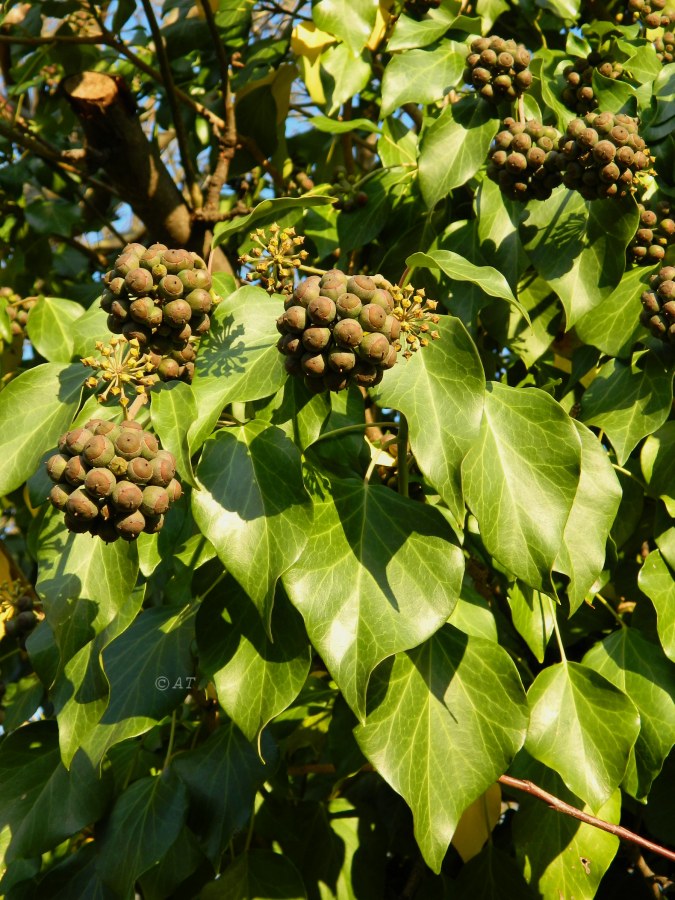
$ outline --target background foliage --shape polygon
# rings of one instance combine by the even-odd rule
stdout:
[[[514,37],[534,53],[525,113],[563,130],[574,114],[562,103],[566,65],[601,46],[627,73],[616,82],[595,72],[592,85],[601,110],[634,114],[656,160],[642,192],[675,197],[675,67],[655,53],[663,32],[633,24],[621,2],[550,0],[407,3],[369,0],[157,2],[4,2],[0,24],[0,282],[0,377],[2,535],[0,553],[3,611],[15,593],[30,598],[39,621],[31,634],[0,639],[0,893],[9,898],[356,898],[640,898],[671,888],[672,862],[558,812],[497,779],[528,779],[574,807],[672,847],[675,626],[674,352],[639,325],[640,297],[657,265],[633,266],[625,251],[639,226],[636,198],[588,202],[561,185],[545,203],[508,201],[484,173],[488,149],[510,107],[485,104],[462,80],[468,43],[480,33]],[[222,301],[198,353],[194,382],[160,384],[140,417],[175,455],[185,492],[159,535],[111,545],[69,531],[45,501],[49,484],[41,465],[63,431],[100,411],[79,361],[108,333],[98,302],[102,275],[130,239],[210,252]],[[309,266],[408,278],[441,303],[440,339],[389,371],[376,389],[315,396],[285,372],[275,345],[281,299],[246,281],[238,259],[250,249],[249,231],[275,222],[305,235]],[[112,140],[72,99],[84,71],[113,75],[119,125]],[[6,312],[28,297],[24,332]]]

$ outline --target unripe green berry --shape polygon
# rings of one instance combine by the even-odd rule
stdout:
[[[167,303],[162,309],[163,317],[163,321],[168,324],[173,328],[182,327],[188,323],[192,314],[192,310],[189,304],[184,300],[177,299]]]
[[[293,296],[297,304],[306,308],[310,300],[314,299],[320,296],[321,292],[320,286],[321,278],[318,276],[310,276],[298,284],[294,291]]]
[[[117,478],[124,477],[126,473],[128,465],[127,460],[120,456],[114,456],[107,467]]]
[[[85,462],[92,466],[100,467],[107,466],[115,455],[115,446],[111,440],[105,435],[93,435],[83,448],[82,455]]]
[[[142,501],[140,505],[140,511],[146,516],[158,516],[164,513],[168,510],[170,503],[169,495],[165,489],[161,487],[152,485],[144,488],[142,492]]]
[[[166,489],[169,499],[170,503],[174,503],[178,501],[182,495],[182,488],[180,483],[177,479],[173,478],[170,482]]]
[[[136,511],[118,520],[115,524],[115,528],[122,539],[129,541],[135,540],[145,527],[145,517],[138,511]]]
[[[160,325],[162,321],[162,312],[161,308],[157,306],[151,298],[143,296],[136,299],[130,304],[129,311],[131,317],[136,323],[152,327],[156,327]]]
[[[314,353],[319,352],[327,347],[331,341],[331,332],[329,328],[309,327],[302,333],[302,343],[307,352]]]
[[[373,293],[369,303],[381,306],[387,315],[393,311],[395,305],[393,297],[389,291],[384,289],[378,288]]]
[[[70,458],[63,454],[55,454],[47,460],[46,465],[47,474],[52,481],[57,483],[65,479],[65,473],[69,459]]]
[[[83,484],[87,472],[87,468],[83,463],[79,456],[75,456],[69,459],[64,472],[65,481],[75,486],[79,486]]]
[[[153,469],[150,461],[141,457],[136,457],[128,462],[126,474],[126,478],[133,483],[142,484],[149,482],[153,474]]]
[[[183,293],[183,283],[176,275],[166,274],[159,282],[157,289],[159,296],[168,301],[172,301],[181,297]]]
[[[378,332],[384,325],[386,320],[387,314],[381,306],[372,303],[367,304],[363,307],[359,316],[358,321],[364,331],[371,332]]]
[[[376,364],[381,362],[387,357],[390,345],[389,341],[385,335],[380,333],[366,333],[359,347],[358,352],[362,359]]]
[[[60,485],[56,484],[51,489],[49,495],[49,499],[53,506],[60,510],[64,510],[67,501],[72,491],[72,487],[70,491]]]
[[[121,433],[116,440],[114,445],[116,450],[117,455],[129,460],[140,455],[142,446],[142,434],[128,429],[123,429]]]
[[[332,269],[325,273],[320,279],[321,291],[321,295],[328,297],[335,302],[341,294],[347,292],[347,278],[346,274],[336,269]]]
[[[82,453],[84,447],[89,440],[93,437],[93,433],[87,429],[83,428],[77,428],[67,433],[65,444],[67,452],[73,456]]]
[[[84,485],[87,491],[92,497],[102,499],[110,496],[116,484],[116,479],[113,473],[109,469],[100,467],[90,470],[86,475]]]
[[[346,288],[347,292],[355,295],[364,303],[371,302],[371,298],[377,286],[371,277],[363,275],[352,276],[348,279]]]
[[[323,354],[319,353],[306,353],[301,359],[302,370],[309,376],[314,377],[320,377],[326,372],[326,360]]]
[[[320,296],[309,301],[307,308],[307,314],[313,324],[321,326],[327,325],[334,321],[336,317],[336,302],[325,296]]]
[[[70,494],[65,506],[66,512],[71,516],[78,519],[88,520],[92,520],[98,515],[99,511],[98,507],[85,492],[83,488],[79,488]]]
[[[162,255],[162,262],[166,267],[169,274],[176,275],[183,270],[190,270],[194,268],[194,264],[189,252],[181,249],[167,249]]]
[[[333,331],[333,337],[337,344],[348,349],[353,349],[359,345],[363,337],[363,330],[358,321],[351,319],[344,319],[337,322]],[[378,306],[374,308],[380,309]]]
[[[151,461],[152,471],[152,475],[150,480],[150,484],[166,487],[174,477],[175,473],[175,462],[172,456],[170,459],[163,455],[164,451],[160,451],[156,458]]]
[[[150,272],[144,268],[139,267],[128,272],[125,278],[125,285],[129,293],[136,296],[142,296],[152,291],[154,286],[153,282],[153,278]]]
[[[358,318],[363,304],[359,297],[352,293],[347,292],[341,295],[336,302],[336,310],[338,318]]]
[[[349,373],[354,367],[356,363],[356,356],[351,350],[332,350],[328,356],[328,363],[331,369],[338,373]]]
[[[193,312],[202,313],[209,313],[213,305],[213,301],[210,293],[206,290],[198,288],[189,292],[184,300]]]

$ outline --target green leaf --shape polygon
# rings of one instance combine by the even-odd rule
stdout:
[[[191,462],[188,441],[188,433],[190,426],[198,417],[197,404],[190,385],[177,381],[162,385],[160,390],[152,393],[151,414],[153,427],[163,447],[175,455],[178,472],[181,478],[194,487],[196,484]]]
[[[633,450],[642,438],[658,429],[666,421],[672,405],[673,395],[673,375],[653,353],[646,352],[635,355],[629,364],[612,358],[602,366],[591,384],[582,397],[580,418],[588,426],[595,426],[604,430],[616,453],[618,463],[623,466]]]
[[[198,449],[213,429],[225,405],[234,401],[242,402],[267,397],[276,393],[287,378],[283,365],[283,358],[275,347],[279,336],[276,327],[276,320],[283,310],[279,299],[273,299],[259,287],[243,286],[219,304],[213,317],[211,330],[201,341],[192,387],[199,415],[189,430],[189,441],[192,452]]]
[[[48,363],[28,370],[10,381],[0,394],[0,420],[4,426],[0,435],[0,456],[2,463],[0,470],[0,496],[4,496],[19,487],[35,470],[43,454],[52,447],[56,448],[57,439],[68,427],[76,412],[86,374],[82,366]]]
[[[97,299],[83,314],[72,323],[70,330],[72,338],[72,358],[81,358],[92,355],[96,355],[95,345],[96,341],[109,342],[111,335],[107,327],[107,314],[101,308]]]
[[[639,800],[646,801],[652,782],[658,774],[675,741],[675,708],[673,704],[675,693],[675,668],[662,653],[661,648],[649,641],[637,629],[625,627],[619,630],[594,646],[583,658],[583,663],[626,693],[635,704],[640,715],[640,731],[632,753],[623,788]]]
[[[54,297],[42,297],[31,310],[26,328],[27,334],[36,350],[50,362],[67,363],[72,359],[74,346],[73,323],[84,314],[84,309],[81,305],[66,299]]]
[[[603,75],[595,68],[592,73],[592,85],[594,94],[601,109],[615,114],[622,113],[635,116],[637,111],[637,103],[636,88],[627,82],[622,80],[608,78]]]
[[[377,150],[383,166],[388,167],[417,164],[418,150],[418,137],[414,130],[409,128],[397,118],[390,116],[383,121],[382,128],[382,133],[378,141]]]
[[[256,405],[256,418],[262,419],[282,429],[287,436],[301,449],[306,449],[319,437],[322,426],[330,413],[330,395],[326,393],[318,394],[310,392],[301,378],[288,378],[276,395],[269,400]]]
[[[489,105],[472,95],[447,106],[436,120],[426,127],[422,135],[419,168],[420,187],[427,207],[433,207],[453,189],[466,183],[485,162],[492,139],[499,129],[499,120],[492,117]]]
[[[537,590],[552,590],[551,573],[562,543],[565,528],[576,494],[580,476],[581,442],[573,422],[551,396],[535,388],[515,389],[491,381],[487,389],[480,437],[465,457],[462,468],[464,489],[467,503],[478,520],[482,539],[490,554],[515,575]]]
[[[98,721],[93,715],[79,726],[81,745],[93,763],[99,763],[109,748],[126,739],[146,732],[179,705],[196,681],[194,660],[190,649],[194,636],[194,614],[196,610],[193,605],[184,607],[171,606],[150,608],[141,613],[130,627],[106,646],[102,653],[102,667],[109,685],[109,700]]]
[[[458,526],[462,524],[465,512],[461,480],[461,463],[478,436],[483,406],[485,382],[481,363],[475,346],[459,319],[444,315],[437,324],[440,337],[406,362],[401,361],[389,371],[376,391],[377,402],[381,406],[397,409],[405,416],[408,423],[412,449],[421,472],[437,490],[448,507]]]
[[[479,637],[494,641],[498,640],[497,626],[494,614],[487,600],[470,584],[470,580],[465,572],[459,600],[447,622],[467,635]]]
[[[639,302],[641,294],[647,287],[649,277],[654,271],[653,267],[647,268],[636,267],[624,275],[616,289],[607,298],[580,318],[577,323],[575,329],[580,339],[586,343],[598,347],[602,352],[615,357],[627,357],[636,342],[645,331],[639,320]]]
[[[654,550],[647,557],[638,575],[638,584],[640,588],[651,600],[657,614],[657,627],[659,639],[666,655],[671,661],[675,663],[675,618],[672,613],[675,606],[675,575],[664,560],[659,550]]]
[[[539,592],[517,580],[508,590],[508,600],[511,611],[513,624],[539,662],[543,662],[546,649],[553,630],[555,618],[555,608],[553,599],[546,594]]]
[[[430,50],[415,49],[393,56],[385,68],[382,80],[382,106],[380,114],[385,117],[407,102],[427,104],[439,99],[458,83],[461,77],[465,64],[466,46],[453,41],[444,41],[436,49]]]
[[[299,693],[309,672],[311,652],[301,618],[285,597],[276,597],[270,629],[275,642],[268,637],[255,606],[234,580],[229,580],[226,590],[208,596],[201,605],[196,618],[196,636],[199,649],[200,667],[214,681],[220,705],[250,741],[256,740],[265,726],[292,703]]]
[[[372,76],[370,57],[365,51],[355,57],[347,44],[340,43],[327,48],[321,56],[321,79],[326,98],[326,108],[329,115],[336,113],[342,105],[360,93],[366,86]]]
[[[311,518],[311,511],[303,485],[300,452],[280,429],[257,419],[244,426],[220,430],[206,445],[197,470],[197,477],[202,488],[192,494],[192,509],[197,524],[216,549],[220,559],[249,595],[267,626],[270,621],[275,588],[278,579],[301,555],[305,546]]]
[[[82,752],[76,756],[71,771],[67,771],[60,759],[56,723],[51,720],[28,724],[5,736],[0,744],[0,790],[2,794],[2,804],[0,808],[0,834],[6,829],[11,836],[4,857],[5,865],[14,859],[40,855],[98,818],[104,813],[108,798],[108,785],[97,773]]]
[[[98,840],[98,871],[102,880],[120,896],[125,896],[139,876],[152,867],[159,859],[165,855],[180,833],[187,814],[188,798],[186,789],[170,771],[164,771],[158,776],[142,778],[136,781],[119,796]]]
[[[408,173],[400,168],[388,171],[376,172],[363,184],[363,191],[369,199],[362,208],[349,212],[341,212],[337,218],[338,240],[341,252],[346,252],[363,246],[375,238],[386,224],[392,202],[392,189],[408,177]]]
[[[531,326],[526,323],[521,315],[513,306],[510,311],[508,330],[504,339],[510,349],[518,355],[525,365],[529,369],[546,353],[559,330],[562,313],[556,296],[545,281],[532,271],[519,286],[518,295],[520,302],[530,316]],[[501,311],[501,307],[494,304]]]
[[[214,227],[214,236],[212,245],[213,249],[226,241],[233,234],[243,230],[252,230],[253,226],[258,227],[279,218],[289,210],[309,208],[335,202],[333,196],[305,195],[297,198],[287,197],[264,200],[256,206],[252,212],[245,216],[218,223]]]
[[[189,876],[202,865],[206,863],[205,857],[200,849],[196,838],[186,825],[181,832],[164,857],[156,865],[141,876],[139,882],[143,900],[164,900],[172,895]]]
[[[515,861],[506,853],[495,846],[490,840],[480,853],[468,861],[461,869],[452,889],[458,897],[469,897],[473,900],[534,900],[535,894],[525,880]]]
[[[44,517],[38,540],[38,575],[36,590],[43,600],[47,619],[59,648],[61,668],[84,646],[109,625],[129,598],[134,588],[138,572],[136,548],[122,541],[107,544],[89,534],[73,534],[64,526],[62,513],[52,509]]]
[[[306,900],[307,895],[301,877],[290,861],[282,855],[266,850],[251,850],[239,855],[217,880],[205,886],[200,895],[203,900]]]
[[[419,20],[403,14],[397,19],[393,32],[387,43],[387,52],[406,50],[427,46],[442,37],[452,25],[460,8],[460,3],[446,3],[439,9],[430,8],[423,18]]]
[[[562,897],[580,900],[594,900],[601,881],[619,847],[619,840],[613,835],[549,808],[539,800],[517,790],[514,794],[519,809],[513,818],[513,840],[518,861],[523,868],[525,877],[540,896],[554,898]],[[531,781],[565,802],[590,814],[594,812],[568,790],[559,775],[534,760],[522,751],[517,758],[511,772],[514,776]],[[619,824],[621,809],[621,793],[617,789],[596,812],[599,817],[613,824]]]
[[[365,723],[354,731],[361,749],[387,783],[405,799],[413,813],[416,839],[427,864],[438,874],[447,848],[463,811],[503,773],[523,743],[527,722],[526,704],[523,689],[515,667],[506,652],[494,642],[468,636],[447,625],[417,649],[396,655],[392,665],[381,666],[374,674],[367,701],[370,711]]]
[[[374,27],[377,10],[377,0],[315,0],[312,9],[312,18],[318,28],[343,40],[349,47],[353,55],[358,55],[366,44]]]
[[[68,768],[79,748],[85,745],[90,735],[96,728],[109,702],[111,686],[101,664],[101,652],[131,625],[139,611],[144,598],[145,589],[143,587],[133,591],[114,617],[94,638],[82,647],[65,663],[52,688],[51,697],[57,716],[59,727],[59,741],[62,761]]]
[[[573,22],[579,14],[580,8],[580,0],[536,0],[536,5],[541,8],[550,11],[567,23]]]
[[[532,756],[559,773],[568,788],[587,803],[595,813],[607,802],[624,778],[632,749],[640,729],[639,712],[629,697],[591,669],[576,662],[565,662],[545,668],[537,677],[528,692],[530,723],[525,747]]]
[[[675,465],[673,461],[673,451],[675,447],[675,422],[666,422],[662,427],[648,436],[643,445],[640,457],[640,462],[643,476],[648,487],[648,495],[662,499],[670,516],[675,518]]]
[[[490,266],[477,266],[452,251],[439,250],[426,253],[415,253],[406,259],[406,264],[412,269],[421,266],[432,268],[438,268],[454,280],[468,282],[478,285],[487,295],[503,299],[515,306],[529,323],[529,317],[527,312],[514,296],[505,277],[496,269]]]
[[[544,203],[530,205],[527,218],[520,228],[525,249],[535,268],[560,298],[566,313],[568,329],[611,295],[622,279],[625,267],[625,249],[638,227],[638,209],[632,196],[620,201],[598,200],[588,204],[578,194],[561,186],[555,190],[551,198]]]
[[[579,422],[573,420],[581,441],[581,475],[571,512],[565,527],[563,542],[555,566],[556,570],[569,576],[570,580],[566,590],[570,606],[570,615],[578,609],[604,568],[606,543],[622,498],[621,486],[603,447],[595,435]]]
[[[314,116],[308,119],[308,123],[321,132],[333,134],[342,134],[360,130],[372,133],[380,133],[380,128],[372,120],[363,118],[343,120],[338,121],[326,116]]]
[[[252,813],[255,794],[259,786],[269,775],[267,767],[262,764],[256,752],[232,722],[223,721],[212,735],[197,749],[182,753],[172,762],[172,769],[187,788],[190,800],[190,815],[188,823],[200,839],[204,850],[214,866],[218,865],[221,854],[235,832],[246,824]],[[266,753],[268,760],[272,754],[269,749]]]
[[[515,290],[521,275],[530,265],[528,258],[524,254],[518,229],[519,222],[523,216],[523,204],[507,199],[494,182],[485,177],[481,182],[476,194],[475,205],[477,220],[477,230],[481,251],[494,264],[494,268],[505,278],[511,288]],[[485,290],[494,297],[493,291]]]
[[[79,849],[68,854],[47,870],[43,878],[41,872],[39,885],[31,885],[35,893],[21,894],[21,900],[40,900],[40,896],[48,897],[52,900],[70,900],[74,897],[87,898],[87,900],[134,900],[134,891],[122,896],[113,892],[101,881],[97,867],[97,847],[93,840],[81,845]]]
[[[363,720],[365,712],[365,694],[371,671],[385,658],[420,643],[436,631],[451,614],[461,587],[463,558],[448,524],[437,510],[411,501],[384,487],[366,485],[358,480],[337,481],[314,497],[314,520],[306,547],[297,563],[282,577],[289,597],[303,615],[308,634],[353,711]]]

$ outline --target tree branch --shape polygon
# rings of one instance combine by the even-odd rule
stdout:
[[[154,13],[150,0],[141,0],[152,35],[159,64],[163,83],[174,122],[176,136],[187,187],[194,204],[195,173],[189,149],[186,130],[178,105],[175,86],[168,57],[159,25]]]
[[[675,852],[652,842],[620,826],[609,823],[574,807],[551,794],[529,781],[515,778],[507,775],[503,775],[497,780],[504,785],[527,793],[541,800],[555,810],[585,823],[612,834],[628,842],[638,845],[670,860],[675,862]]]
[[[638,845],[670,860],[675,861],[675,852],[659,845],[621,826],[612,824],[586,813],[558,798],[529,781],[515,778],[507,775],[502,775],[498,780],[501,784],[527,793],[541,800],[555,810],[585,823],[612,834],[625,841]],[[289,766],[287,772],[290,777],[308,774],[335,774],[335,765],[319,763],[296,766]],[[376,771],[371,764],[366,764],[358,771],[363,772]]]
[[[228,56],[219,34],[211,6],[208,0],[199,0],[199,4],[204,14],[207,26],[212,38],[220,73],[221,88],[225,113],[225,128],[219,136],[219,152],[217,164],[209,180],[205,207],[205,211],[215,215],[218,211],[221,190],[228,177],[230,165],[236,151],[237,141],[237,134],[234,104],[230,89],[229,64]]]

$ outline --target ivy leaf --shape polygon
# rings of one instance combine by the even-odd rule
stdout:
[[[256,206],[252,212],[245,216],[218,223],[214,226],[213,249],[223,243],[233,234],[243,230],[251,231],[254,225],[258,227],[278,219],[289,210],[309,208],[335,202],[333,196],[309,195],[294,198],[287,197],[264,200]]]
[[[675,518],[675,466],[673,462],[673,451],[675,447],[675,422],[666,422],[663,426],[647,437],[642,448],[640,459],[642,473],[648,487],[648,494],[662,500],[670,516]]]
[[[438,874],[447,849],[463,811],[500,776],[523,743],[528,719],[523,689],[515,667],[506,652],[494,642],[468,636],[448,625],[415,650],[397,654],[391,665],[382,666],[375,671],[367,700],[370,711],[365,723],[354,730],[361,749],[387,783],[405,799],[413,813],[416,839],[427,864]]]
[[[387,43],[387,52],[413,49],[426,46],[441,38],[448,30],[454,21],[461,5],[455,1],[450,3],[446,1],[439,9],[430,8],[421,20],[413,18],[403,13],[397,20],[392,34]]]
[[[555,570],[569,576],[570,580],[566,590],[570,606],[570,615],[578,609],[587,594],[604,568],[606,542],[619,507],[622,496],[621,486],[609,460],[606,452],[599,440],[582,423],[572,420],[581,438],[581,475],[571,512],[565,527],[563,543],[555,563]]]
[[[672,698],[675,694],[675,669],[658,647],[633,628],[623,627],[593,646],[583,659],[583,663],[626,693],[636,705],[640,716],[640,732],[633,749],[623,788],[639,800],[646,801],[652,782],[659,772],[675,741],[675,709]]]
[[[217,880],[205,886],[200,895],[203,900],[280,900],[306,900],[307,896],[301,877],[293,865],[286,857],[268,850],[250,850],[239,855],[236,859],[220,876]]]
[[[313,116],[308,119],[308,123],[321,132],[333,134],[342,134],[354,131],[366,131],[372,133],[379,133],[380,129],[377,124],[369,119],[361,118],[337,121],[326,116]]]
[[[568,329],[609,296],[621,282],[625,269],[625,249],[638,227],[638,213],[636,203],[631,197],[611,203],[601,200],[587,204],[580,195],[561,186],[555,190],[550,199],[543,203],[528,206],[528,216],[521,226],[521,234],[525,249],[535,268],[560,298],[565,309]]]
[[[383,487],[366,485],[358,480],[336,481],[314,498],[314,520],[305,551],[283,578],[288,595],[303,616],[308,634],[355,714],[363,719],[365,712],[365,694],[371,671],[385,658],[420,643],[436,631],[451,614],[461,587],[463,564],[462,552],[453,543],[453,533],[439,511],[402,497]]]
[[[303,486],[300,454],[295,446],[280,429],[259,420],[254,420],[243,426],[222,430],[206,443],[196,475],[202,487],[192,495],[193,514],[200,529],[213,545],[223,563],[252,599],[265,623],[269,627],[275,588],[278,578],[300,557],[306,543],[311,514],[308,496]]]
[[[194,673],[194,662],[190,649],[194,635],[193,610],[189,607],[161,606],[143,611],[132,625],[105,647],[102,654],[103,670],[110,687],[110,698],[98,720],[79,721],[80,744],[93,763],[99,763],[110,747],[138,734],[143,734],[172,711],[183,699],[196,680]]]
[[[165,855],[180,833],[187,814],[188,804],[187,790],[170,771],[164,771],[158,776],[142,778],[136,781],[119,796],[97,842],[99,850],[97,868],[102,880],[120,896],[124,897],[139,876],[152,867],[156,861]]]
[[[420,188],[427,207],[432,208],[453,189],[466,183],[484,163],[492,140],[499,128],[499,120],[492,117],[488,105],[473,94],[446,107],[439,117],[423,130],[419,163]]]
[[[250,401],[268,397],[276,393],[287,379],[282,357],[276,348],[279,335],[276,329],[276,320],[283,310],[282,303],[258,287],[244,286],[223,300],[217,307],[213,317],[211,330],[201,341],[192,388],[199,413],[189,430],[189,442],[192,453],[198,449],[213,429],[225,405],[234,401]]]
[[[69,426],[76,412],[86,374],[81,365],[66,365],[58,363],[47,363],[28,370],[10,381],[0,394],[0,419],[4,424],[0,438],[0,456],[2,463],[0,470],[0,495],[5,496],[21,485],[35,470],[43,454],[52,447],[56,448],[57,439]]]
[[[73,321],[70,330],[72,337],[72,357],[78,359],[92,354],[96,341],[109,342],[111,336],[107,326],[107,313],[101,309],[97,299],[83,314]]]
[[[675,575],[668,566],[659,550],[654,550],[648,556],[639,572],[638,579],[638,586],[651,600],[657,614],[657,627],[659,639],[666,655],[671,661],[675,663],[675,618],[672,614],[675,604]]]
[[[152,393],[151,414],[154,429],[160,439],[162,447],[172,453],[176,459],[177,469],[182,479],[195,488],[196,484],[191,462],[188,441],[188,433],[190,426],[198,417],[197,404],[190,385],[176,380],[162,385],[160,390]]]
[[[642,438],[658,429],[666,421],[672,405],[673,395],[673,375],[653,353],[646,352],[635,355],[629,364],[613,358],[603,365],[582,397],[580,417],[587,426],[595,426],[604,430],[613,446],[619,465],[623,466],[633,450]]]
[[[553,630],[555,618],[554,600],[550,597],[517,580],[508,589],[508,600],[511,611],[513,624],[539,662],[543,662],[546,649]]]
[[[47,620],[54,633],[59,650],[61,668],[84,646],[109,625],[128,600],[136,582],[138,567],[136,548],[121,541],[109,544],[85,534],[75,534],[66,530],[61,512],[49,510],[43,521],[38,543],[38,575],[36,589],[44,603]]]
[[[27,724],[4,737],[0,745],[0,789],[3,797],[0,812],[0,833],[6,829],[12,834],[4,858],[5,865],[14,859],[39,855],[55,846],[101,816],[108,802],[109,784],[101,779],[82,752],[76,756],[71,771],[67,771],[60,759],[56,723],[51,720]]]
[[[377,10],[377,3],[372,0],[320,0],[312,5],[312,17],[317,27],[323,31],[341,38],[349,47],[353,55],[358,55],[365,46],[374,27]]]
[[[216,731],[197,749],[181,753],[173,762],[171,768],[186,787],[189,795],[190,811],[188,823],[201,840],[204,850],[214,866],[218,865],[222,853],[234,833],[245,825],[253,811],[254,798],[258,787],[268,776],[268,768],[262,764],[255,751],[233,723],[223,721]],[[268,760],[273,754],[269,747],[266,752]]]
[[[636,267],[624,275],[616,289],[603,301],[580,318],[575,327],[576,333],[581,340],[596,347],[606,354],[616,357],[627,357],[636,342],[644,331],[636,311],[640,309],[638,305],[641,294],[647,287],[649,277],[654,271],[654,267],[646,268]]]
[[[440,494],[460,528],[463,522],[465,511],[461,480],[461,463],[478,436],[483,406],[485,382],[482,366],[475,345],[459,319],[444,315],[437,324],[440,338],[416,354],[407,362],[398,362],[376,390],[378,405],[398,409],[408,421],[411,446],[420,470]]]
[[[529,324],[531,324],[528,313],[514,296],[504,275],[496,269],[490,266],[477,266],[452,251],[440,250],[427,253],[415,253],[406,259],[406,265],[412,268],[423,266],[430,268],[439,268],[452,279],[458,281],[466,281],[478,285],[487,295],[506,300],[518,309]]]
[[[66,299],[54,297],[42,297],[31,310],[26,328],[27,334],[38,353],[51,362],[69,363],[73,355],[74,340],[73,331],[73,323],[84,314],[84,308],[79,304]]]
[[[475,857],[462,867],[452,889],[457,892],[458,897],[469,897],[473,900],[535,900],[535,894],[524,878],[515,861],[507,854],[490,842],[479,855]]]
[[[272,643],[263,626],[257,609],[245,593],[232,579],[218,596],[211,594],[201,604],[196,621],[196,637],[199,648],[200,667],[214,682],[220,705],[251,742],[258,739],[261,731],[272,719],[288,707],[300,692],[308,674],[311,660],[311,651],[301,618],[286,597],[276,597],[272,614],[271,633],[276,639]]]
[[[596,813],[609,799],[624,778],[632,749],[640,729],[639,712],[629,697],[591,669],[578,663],[566,662],[546,667],[537,677],[528,692],[530,723],[525,747],[533,757],[558,772],[569,789],[584,800]]]
[[[537,896],[552,897],[562,896],[582,900],[594,900],[602,879],[619,847],[619,840],[613,835],[549,808],[539,800],[517,791],[518,810],[513,819],[513,839],[517,858],[528,882],[537,891]],[[593,810],[582,802],[567,788],[558,774],[530,757],[525,751],[520,752],[511,771],[514,776],[531,781],[562,800],[592,815]],[[613,824],[619,824],[621,808],[621,793],[617,789],[596,812],[597,816]]]
[[[302,450],[310,446],[320,435],[321,429],[331,411],[330,395],[326,393],[319,394],[311,393],[302,380],[298,378],[288,378],[281,389],[271,399],[262,401],[256,404],[256,417],[264,420],[282,429],[287,436]]]
[[[491,555],[515,575],[537,590],[552,591],[551,572],[563,541],[564,530],[572,508],[580,477],[581,443],[575,425],[551,396],[535,388],[519,390],[492,381],[487,385],[481,434],[465,458],[462,467],[464,490],[468,505],[478,520],[482,539]],[[546,510],[545,520],[540,514],[540,510]]]
[[[422,104],[428,104],[439,99],[458,83],[465,66],[466,46],[453,41],[445,41],[433,50],[413,49],[401,54],[394,55],[386,66],[382,80],[382,101],[381,116],[386,117],[405,103],[411,101]]]
[[[340,212],[337,219],[338,241],[341,251],[346,252],[363,246],[373,240],[385,226],[392,202],[392,189],[408,176],[406,171],[398,168],[387,171],[376,172],[363,184],[362,188],[368,199],[364,206],[348,213]]]

